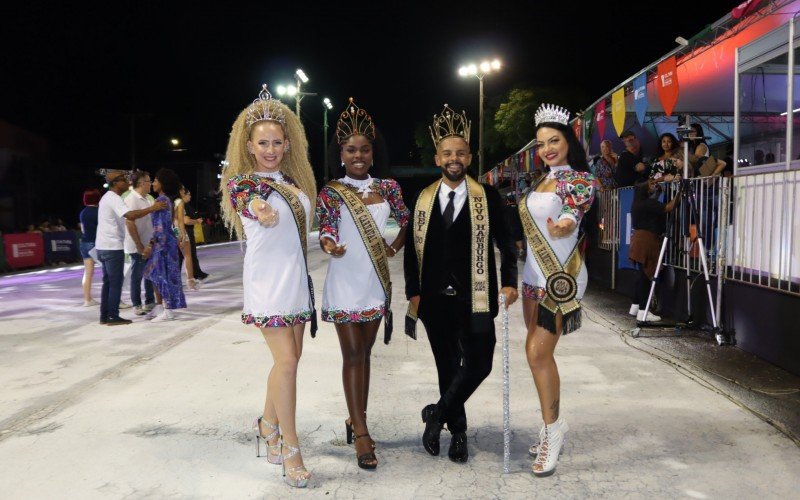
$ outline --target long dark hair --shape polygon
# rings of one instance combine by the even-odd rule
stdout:
[[[567,159],[569,164],[573,170],[587,172],[590,170],[586,156],[586,152],[583,146],[578,139],[571,127],[557,122],[543,122],[536,126],[536,132],[543,127],[559,130],[564,136],[568,145],[568,152]]]
[[[369,171],[369,175],[375,178],[383,179],[387,177],[389,173],[389,161],[388,148],[385,139],[376,126],[375,131],[375,139],[371,142],[373,150],[373,164]],[[341,158],[341,150],[342,146],[338,142],[335,134],[328,148],[328,165],[329,167],[328,176],[331,181],[345,176],[345,169],[342,165]]]
[[[162,168],[156,173],[156,178],[160,183],[163,193],[173,202],[180,197],[179,191],[181,184],[177,174],[172,169]]]
[[[697,138],[691,139],[689,140],[689,144],[696,148],[700,143],[708,145],[706,141],[703,137],[705,136],[704,131],[702,127],[699,123],[691,123],[690,126],[697,134]]]
[[[673,150],[678,149],[679,142],[677,138],[672,134],[667,132],[660,135],[658,139],[657,150],[655,158],[661,157],[660,156],[665,153],[661,145],[664,137],[670,137],[673,143]]]

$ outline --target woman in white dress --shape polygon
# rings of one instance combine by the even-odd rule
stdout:
[[[401,189],[395,180],[374,178],[369,173],[375,158],[382,156],[383,141],[376,140],[375,127],[369,114],[357,107],[351,98],[347,109],[341,114],[337,124],[336,135],[345,176],[323,187],[317,199],[317,212],[320,222],[320,245],[331,257],[323,295],[322,320],[334,323],[339,338],[343,359],[343,385],[350,418],[346,422],[347,443],[351,443],[354,433],[357,462],[360,468],[375,469],[378,463],[374,453],[374,442],[370,437],[366,421],[366,413],[370,379],[370,356],[382,318],[387,314],[385,292],[365,243],[342,196],[333,186],[355,192],[359,200],[365,205],[383,239],[389,217],[394,217],[401,229],[391,245],[383,240],[386,257],[391,258],[401,249],[405,241],[409,212],[403,201]]]
[[[270,463],[283,465],[285,481],[293,487],[306,487],[310,474],[303,465],[295,424],[296,390],[296,373],[302,350],[305,322],[312,321],[313,305],[304,251],[310,217],[310,200],[316,193],[315,179],[307,156],[308,145],[301,123],[288,107],[272,98],[264,85],[258,98],[240,114],[232,126],[221,184],[222,198],[221,206],[226,224],[246,245],[243,272],[244,304],[241,321],[259,327],[274,360],[267,382],[267,392],[263,412],[255,423],[257,452],[260,438],[267,442],[267,458]]]
[[[533,187],[520,205],[521,216],[530,218],[538,232],[526,227],[527,255],[523,273],[523,312],[527,328],[526,353],[539,397],[544,423],[539,434],[540,442],[532,446],[530,451],[536,458],[532,466],[533,473],[538,476],[553,474],[568,426],[560,414],[560,380],[554,356],[555,347],[561,335],[577,330],[580,326],[580,311],[579,302],[585,291],[588,280],[587,271],[578,249],[581,220],[592,204],[596,187],[594,177],[589,172],[585,151],[568,124],[569,112],[556,106],[542,105],[536,113],[536,152],[549,168],[549,172]],[[555,272],[545,273],[540,265],[538,256],[531,246],[532,232],[541,234],[557,260]],[[574,294],[571,301],[564,300]]]

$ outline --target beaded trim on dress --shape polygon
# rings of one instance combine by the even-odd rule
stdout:
[[[562,166],[553,166],[549,167],[549,171],[546,177],[550,179],[555,178],[556,173],[562,171],[569,170],[573,169],[568,165],[564,165]]]
[[[253,174],[262,177],[267,177],[272,179],[280,183],[285,184],[286,182],[284,177],[281,171],[269,172],[259,172],[257,171]]]

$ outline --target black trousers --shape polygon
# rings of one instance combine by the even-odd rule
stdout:
[[[434,298],[426,298],[420,303],[421,313],[420,318],[425,327],[435,359],[439,379],[440,399],[438,403],[442,417],[442,423],[446,423],[450,433],[465,432],[468,427],[464,405],[467,400],[492,370],[492,361],[496,339],[493,321],[488,323],[488,331],[473,331],[471,323],[471,306],[453,297],[441,295]]]

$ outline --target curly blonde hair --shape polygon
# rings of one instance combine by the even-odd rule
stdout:
[[[285,136],[289,141],[290,148],[284,155],[280,165],[280,171],[296,181],[301,191],[314,201],[316,195],[316,183],[312,168],[308,159],[308,144],[303,127],[298,117],[284,104],[276,100],[255,102],[243,110],[233,124],[226,153],[226,165],[222,172],[220,185],[221,197],[221,209],[224,222],[231,235],[235,232],[239,240],[245,239],[241,218],[231,204],[230,195],[227,185],[230,178],[237,175],[245,175],[253,173],[257,164],[254,155],[248,152],[246,144],[250,139],[252,128],[258,121],[249,126],[246,124],[249,110],[260,116],[265,116],[265,111],[269,111],[268,116],[285,115],[285,122],[282,127]]]

